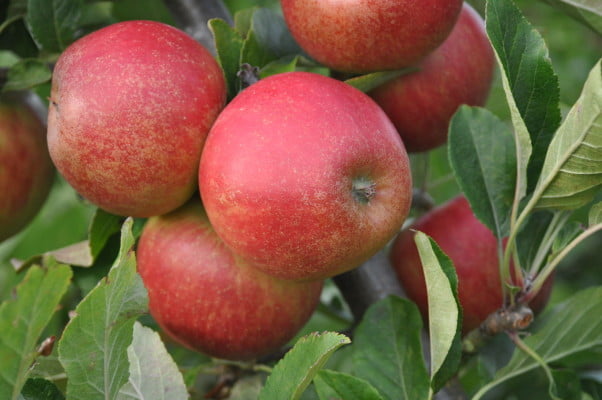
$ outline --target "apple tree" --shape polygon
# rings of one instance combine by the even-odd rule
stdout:
[[[268,0],[7,0],[0,4],[0,258],[0,399],[9,399],[463,399],[599,399],[602,392],[602,5],[596,0],[545,0],[400,1],[377,18],[366,1]],[[353,165],[347,197],[336,196],[332,159],[340,170]],[[378,206],[380,214],[351,220],[349,210],[362,210]],[[399,22],[408,9],[415,24]],[[114,192],[96,185],[105,176]]]

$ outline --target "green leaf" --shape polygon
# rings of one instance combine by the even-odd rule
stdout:
[[[133,340],[127,351],[129,362],[129,380],[120,390],[117,400],[144,400],[161,399],[180,400],[189,398],[188,393],[182,375],[179,371],[177,366],[167,351],[158,334],[151,329],[143,326],[136,321],[133,331]]]
[[[540,35],[524,17],[516,6],[511,0],[491,0],[487,1],[486,20],[487,33],[494,48],[501,68],[503,85],[510,108],[513,123],[519,137],[519,162],[528,161],[527,172],[528,192],[532,191],[540,173],[547,148],[561,120],[559,104],[559,90],[558,79],[553,70],[545,43]],[[525,128],[529,135],[533,153],[528,157]],[[523,172],[521,164],[519,171]]]
[[[461,106],[452,119],[450,124],[449,143],[448,147],[450,164],[460,187],[468,200],[475,215],[482,222],[500,239],[508,235],[512,207],[516,185],[516,156],[514,140],[512,135],[505,124],[489,111],[482,108]]]
[[[83,0],[28,0],[28,6],[26,18],[27,25],[32,37],[40,49],[50,53],[58,53],[63,51],[70,43],[74,41],[77,30],[83,4]]]
[[[462,314],[458,296],[458,281],[452,261],[439,247],[432,239],[422,232],[417,232],[414,239],[416,243],[423,268],[427,289],[429,324],[431,378],[433,390],[437,391],[455,375],[459,366],[461,357],[461,336]]]
[[[20,59],[18,55],[16,55],[13,51],[7,50],[0,50],[0,68],[9,68],[13,66],[17,63],[18,63]]]
[[[19,400],[63,400],[64,396],[55,385],[51,382],[44,379],[36,378],[34,379],[28,379],[19,397]]]
[[[602,287],[593,287],[579,292],[566,301],[558,305],[544,314],[533,326],[533,334],[525,339],[524,343],[536,353],[547,363],[562,364],[563,360],[571,358],[574,366],[578,366],[575,362],[576,356],[589,353],[593,350],[598,349],[602,346],[602,298]],[[516,349],[511,360],[506,366],[497,372],[494,381],[482,388],[481,394],[498,385],[512,378],[522,375],[539,367],[538,363],[528,355]],[[586,356],[584,362],[592,362]]]
[[[258,40],[255,32],[252,28],[247,37],[244,41],[241,52],[240,65],[245,64],[245,63],[255,67],[261,68],[274,60],[278,59],[268,48],[263,46]]]
[[[137,317],[147,311],[147,293],[136,270],[135,256],[133,251],[134,241],[131,231],[133,220],[129,217],[123,225],[121,233],[121,243],[119,255],[109,273],[77,306],[74,316],[67,325],[59,344],[59,358],[68,376],[67,397],[75,400],[79,399],[86,400],[114,398],[127,380],[129,365],[127,355],[127,349],[131,342],[134,322]]]
[[[92,260],[96,259],[106,244],[109,238],[114,234],[118,232],[123,221],[122,217],[109,213],[99,208],[97,208],[94,214],[89,230],[89,238],[88,240],[90,253]]]
[[[590,202],[602,185],[602,76],[601,61],[599,61],[590,73],[580,97],[569,112],[565,120],[554,137],[547,153],[540,178],[533,196],[536,201],[535,207],[541,209],[576,209]]]
[[[45,257],[52,257],[59,262],[71,265],[83,267],[88,267],[92,266],[110,237],[115,233],[119,231],[122,218],[97,208],[92,219],[89,229],[89,239],[57,249],[45,252],[41,255],[32,256],[25,261],[11,260],[15,269],[20,270],[39,262]]]
[[[227,85],[228,93],[228,98],[234,98],[240,87],[237,74],[240,68],[240,61],[243,44],[243,39],[226,21],[219,19],[211,19],[208,23],[209,27],[213,34],[217,55],[217,59],[224,73]]]
[[[425,399],[429,396],[430,381],[424,361],[420,339],[422,327],[422,318],[415,304],[398,297],[390,296],[370,306],[355,332],[353,348],[353,362],[356,376],[370,382],[385,398],[400,400],[418,400]]]
[[[266,8],[259,8],[253,14],[251,29],[254,33],[257,41],[260,46],[265,49],[276,58],[280,58],[289,55],[305,55],[304,51],[300,47],[293,38],[281,14],[273,10]]]
[[[254,400],[258,399],[261,390],[263,386],[263,380],[261,375],[257,374],[256,375],[246,376],[236,381],[236,382],[232,388],[228,398],[228,400]]]
[[[314,379],[315,388],[319,396],[320,400],[340,399],[351,400],[385,400],[369,382],[345,373],[329,370],[321,370]]]
[[[7,75],[7,81],[1,90],[5,91],[26,90],[43,83],[48,82],[51,78],[52,74],[47,64],[40,60],[36,59],[23,59],[11,66]]]
[[[346,80],[345,82],[363,92],[366,93],[398,77],[416,71],[416,68],[408,68],[397,70],[376,72],[355,77]]]
[[[259,396],[259,400],[297,400],[317,373],[336,349],[351,342],[346,336],[332,332],[325,332],[321,334],[314,333],[299,339],[292,349],[275,366]]]
[[[527,221],[523,226],[517,237],[516,242],[517,250],[520,264],[524,269],[528,270],[536,258],[539,250],[542,245],[542,241],[547,232],[553,217],[553,213],[546,211],[540,211],[530,215]]]
[[[583,23],[599,33],[602,34],[602,3],[598,0],[543,0],[547,3],[555,7],[579,21]]]
[[[597,225],[602,223],[602,202],[598,202],[591,207],[589,212],[588,221],[589,226]]]
[[[44,329],[49,322],[69,284],[72,274],[71,269],[65,265],[55,265],[45,270],[37,266],[32,267],[17,288],[15,299],[4,301],[0,306],[0,371],[0,399],[16,399],[25,383],[30,372],[30,368],[37,355],[36,347]]]

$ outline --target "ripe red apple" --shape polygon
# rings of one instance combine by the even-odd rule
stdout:
[[[416,303],[426,320],[428,310],[426,286],[421,262],[414,240],[413,230],[418,230],[432,237],[453,262],[458,279],[458,290],[459,300],[463,310],[463,321],[462,330],[464,334],[479,326],[488,316],[503,305],[502,290],[499,272],[499,261],[497,247],[497,240],[491,231],[474,216],[468,202],[463,196],[459,196],[431,211],[420,218],[409,228],[401,232],[392,245],[389,258],[408,297]],[[546,304],[551,291],[552,280],[550,279],[530,304],[534,312],[541,310]]]
[[[144,217],[166,213],[185,203],[196,189],[196,179],[202,146],[210,127],[225,102],[225,83],[221,69],[208,51],[184,33],[170,26],[150,21],[129,21],[111,25],[85,36],[68,47],[61,55],[54,69],[48,131],[48,144],[51,156],[60,173],[83,196],[96,205],[114,214]]]
[[[458,16],[462,4],[461,0],[331,0],[281,0],[282,9],[285,20],[293,36],[302,48],[317,61],[335,70],[356,73],[396,69],[413,65],[422,59],[443,42],[450,32]]]
[[[460,105],[482,106],[486,102],[492,82],[495,63],[495,57],[485,31],[484,22],[478,13],[469,4],[465,4],[456,25],[444,43],[419,64],[419,70],[392,80],[375,89],[369,93],[388,115],[399,132],[406,147],[409,152],[420,152],[429,150],[446,143],[449,121]]]
[[[408,214],[411,198],[411,178],[407,154],[396,131],[384,113],[367,95],[344,83],[321,75],[303,72],[293,72],[271,76],[245,89],[223,110],[210,132],[201,159],[199,174],[200,191],[208,216],[218,235],[237,253],[267,273],[286,279],[323,279],[356,267],[384,246],[397,232]]]
[[[0,101],[0,242],[17,233],[33,219],[45,201],[53,182],[54,174],[54,168],[48,154],[44,124],[26,104],[18,97],[4,97]]]
[[[213,230],[198,199],[169,214],[151,218],[144,227],[137,249],[138,270],[148,291],[150,312],[162,328],[176,341],[190,348],[214,357],[235,360],[249,360],[268,354],[285,344],[295,335],[310,317],[318,303],[322,286],[321,281],[299,283],[278,279],[262,273],[244,261],[223,244]]]

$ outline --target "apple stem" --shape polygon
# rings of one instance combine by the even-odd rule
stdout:
[[[534,315],[532,310],[525,304],[517,303],[513,307],[507,308],[502,308],[488,316],[486,320],[476,329],[468,333],[463,341],[463,348],[464,352],[469,354],[476,353],[488,339],[502,332],[514,332],[526,329],[532,323]]]
[[[352,186],[352,192],[354,199],[360,203],[365,204],[369,203],[371,199],[375,197],[376,193],[376,183],[368,179],[364,178],[359,178],[354,180]]]

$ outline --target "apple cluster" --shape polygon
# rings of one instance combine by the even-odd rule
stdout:
[[[148,291],[150,312],[164,331],[180,344],[215,357],[238,360],[254,359],[284,346],[305,324],[318,304],[323,280],[358,267],[397,236],[411,209],[412,184],[408,151],[425,151],[445,143],[449,119],[460,104],[483,105],[491,83],[494,59],[479,15],[460,0],[426,0],[414,5],[393,1],[282,0],[283,15],[294,37],[311,57],[338,73],[359,74],[385,70],[406,69],[403,75],[366,94],[338,79],[307,72],[280,73],[260,80],[226,102],[226,85],[222,69],[207,49],[178,29],[152,21],[127,21],[104,27],[74,42],[61,55],[54,68],[48,118],[47,145],[52,162],[73,188],[94,205],[117,215],[148,218],[137,247],[138,270]]]

